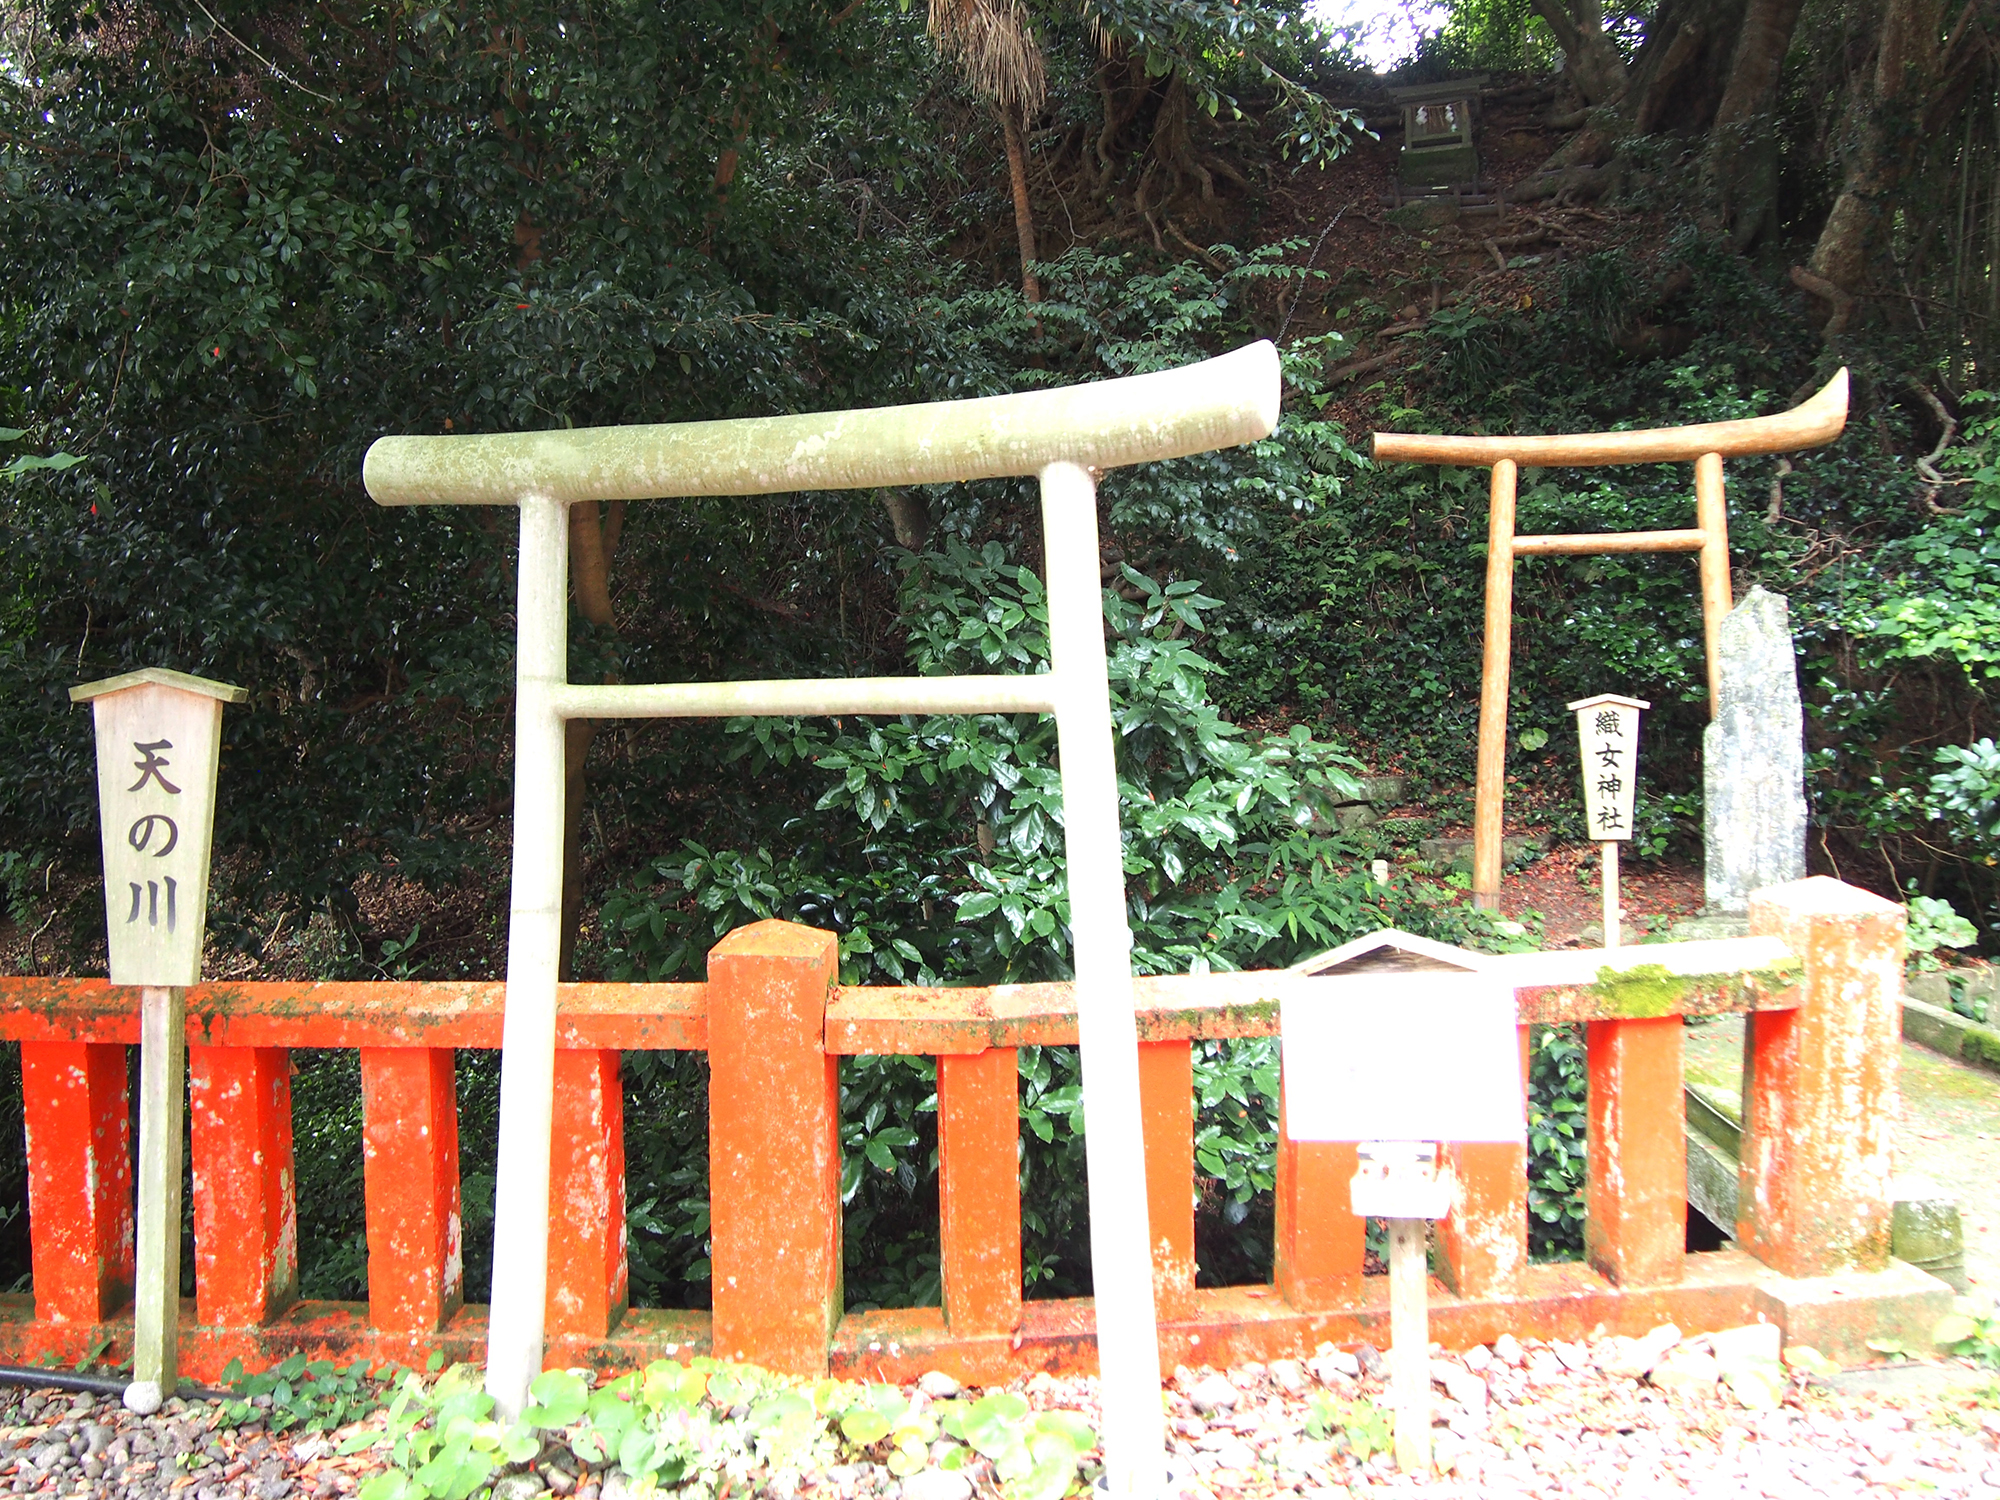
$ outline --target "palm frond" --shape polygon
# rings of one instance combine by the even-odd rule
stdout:
[[[1031,118],[1040,109],[1047,92],[1044,63],[1021,0],[929,0],[929,31],[942,53],[957,62],[971,88],[1006,108],[1017,108],[1024,118]]]

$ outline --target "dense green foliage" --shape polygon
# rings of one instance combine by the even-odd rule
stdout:
[[[505,805],[510,588],[505,525],[492,515],[378,510],[357,487],[359,454],[380,433],[656,420],[784,409],[832,387],[848,402],[953,394],[966,362],[941,355],[938,311],[901,295],[910,243],[897,237],[849,251],[841,182],[804,162],[827,151],[868,172],[918,168],[886,126],[926,84],[918,35],[859,16],[856,44],[881,60],[864,90],[817,12],[616,8],[581,26],[527,4],[461,29],[447,13],[313,11],[310,77],[288,86],[201,22],[157,14],[129,34],[100,23],[75,48],[32,37],[66,73],[42,111],[18,77],[2,82],[15,126],[0,217],[10,271],[0,345],[7,395],[32,432],[85,453],[75,469],[11,489],[0,615],[9,837],[50,853],[90,830],[85,720],[61,707],[60,690],[79,675],[161,658],[256,688],[224,759],[218,929],[252,945],[251,913],[329,902],[347,919],[354,875],[391,860],[419,880],[451,880],[479,855],[462,835],[467,812]],[[729,579],[680,573],[674,613],[698,622],[629,645],[628,670],[683,676],[758,647],[741,614],[702,599]],[[768,515],[679,507],[633,539],[644,571],[671,577],[664,559],[736,551],[743,528],[784,529],[786,507]],[[708,179],[732,119],[763,141],[770,167],[736,187],[723,214]],[[751,65],[771,23],[789,26],[783,69]]]
[[[1529,1183],[1529,1243],[1531,1254],[1539,1259],[1575,1258],[1583,1241],[1587,1106],[1587,1066],[1581,1027],[1535,1027],[1531,1038],[1528,1123]]]

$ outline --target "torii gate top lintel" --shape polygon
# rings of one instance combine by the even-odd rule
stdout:
[[[1488,467],[1502,460],[1535,467],[1694,461],[1708,453],[1727,458],[1791,452],[1828,443],[1844,431],[1849,405],[1849,373],[1844,365],[1818,392],[1796,407],[1770,416],[1677,427],[1614,432],[1515,436],[1426,435],[1383,432],[1372,433],[1372,455],[1377,462],[1399,461]]]
[[[1476,904],[1496,910],[1500,903],[1507,701],[1510,670],[1513,568],[1516,556],[1667,552],[1698,552],[1711,716],[1719,704],[1719,626],[1732,605],[1723,459],[1795,451],[1828,443],[1843,431],[1848,413],[1849,371],[1842,366],[1820,391],[1791,410],[1759,418],[1624,432],[1513,436],[1432,435],[1377,432],[1371,437],[1374,460],[1491,467],[1480,719],[1476,779],[1472,894]],[[1693,461],[1697,525],[1690,529],[1518,536],[1514,528],[1518,467],[1575,466]]]
[[[380,505],[517,504],[526,496],[545,496],[566,503],[864,488],[1034,475],[1065,460],[1096,471],[1200,453],[1264,438],[1278,425],[1281,386],[1277,350],[1266,340],[1196,364],[1088,384],[945,402],[758,418],[489,434],[386,436],[371,445],[363,466],[368,494]]]

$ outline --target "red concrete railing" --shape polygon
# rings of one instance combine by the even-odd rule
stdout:
[[[1089,1301],[1022,1301],[1015,1047],[1077,1040],[1068,985],[939,990],[838,988],[832,935],[769,921],[734,932],[711,952],[706,985],[565,985],[560,993],[547,1313],[551,1363],[625,1364],[691,1348],[793,1370],[900,1374],[940,1365],[973,1380],[1092,1359]],[[1901,908],[1825,879],[1759,894],[1752,923],[1797,956],[1796,982],[1727,974],[1627,991],[1547,984],[1518,990],[1524,1050],[1531,1021],[1587,1021],[1590,1080],[1588,1266],[1529,1266],[1524,1152],[1518,1147],[1458,1147],[1459,1206],[1441,1226],[1436,1336],[1460,1344],[1504,1331],[1721,1325],[1785,1306],[1771,1280],[1884,1267],[1889,1240],[1887,1126],[1893,1112]],[[182,1371],[196,1378],[296,1351],[371,1358],[480,1357],[485,1310],[463,1304],[453,1052],[499,1044],[504,990],[499,983],[205,984],[188,992],[196,1297],[182,1324]],[[1279,1019],[1272,976],[1249,974],[1139,980],[1144,1139],[1163,1356],[1169,1363],[1274,1354],[1384,1326],[1387,1293],[1363,1278],[1362,1224],[1347,1209],[1353,1146],[1279,1142],[1272,1284],[1196,1290],[1191,1040],[1274,1034]],[[94,981],[0,979],[0,1034],[23,1045],[34,1297],[0,1300],[0,1359],[128,1348],[133,1249],[126,1050],[138,1040],[137,993]],[[937,1056],[943,1307],[842,1316],[838,1057],[869,1052]],[[712,1315],[627,1307],[620,1051],[703,1048],[709,1053]],[[357,1048],[364,1082],[367,1306],[299,1302],[288,1048]],[[1750,1012],[1752,1063],[1743,1157],[1741,1251],[1686,1255],[1681,1014]]]

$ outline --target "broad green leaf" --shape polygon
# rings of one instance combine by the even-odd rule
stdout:
[[[582,1377],[566,1370],[550,1370],[538,1375],[530,1385],[530,1404],[523,1410],[521,1420],[532,1427],[540,1429],[557,1429],[569,1427],[583,1416],[589,1397],[589,1390]]]
[[[860,1448],[870,1447],[888,1435],[891,1427],[890,1421],[871,1407],[862,1406],[851,1409],[840,1420],[841,1431],[849,1442]]]
[[[521,1464],[533,1460],[541,1450],[541,1443],[524,1424],[509,1430],[500,1441],[499,1450],[508,1464]]]
[[[1978,1325],[1973,1319],[1961,1313],[1954,1312],[1945,1316],[1932,1329],[1931,1336],[1934,1343],[1943,1346],[1950,1346],[1971,1338],[1978,1332]]]
[[[624,1433],[617,1450],[619,1464],[628,1474],[637,1475],[656,1470],[666,1457],[653,1435],[643,1427],[635,1425]]]

